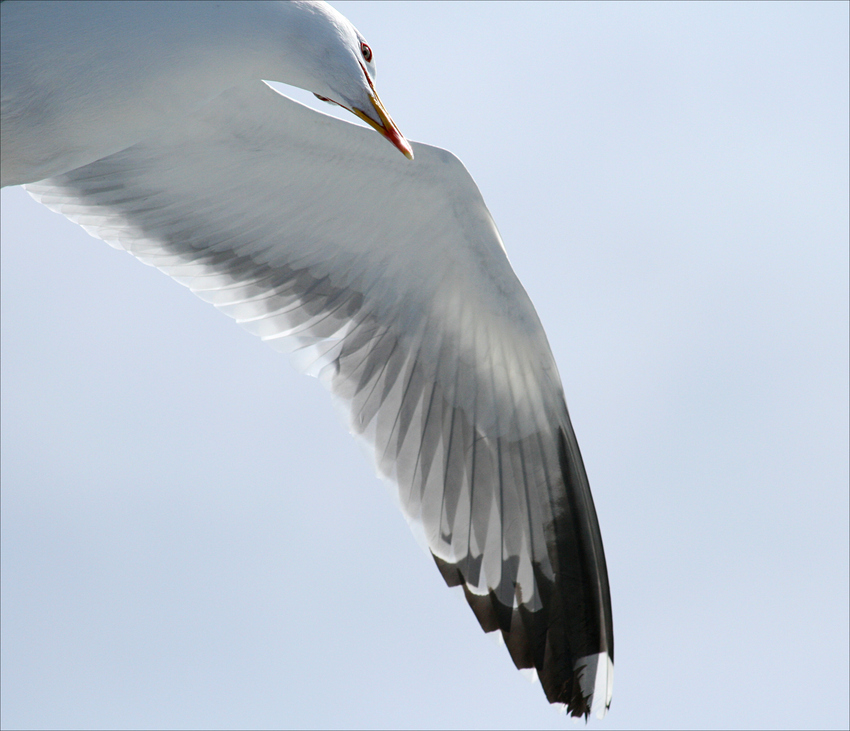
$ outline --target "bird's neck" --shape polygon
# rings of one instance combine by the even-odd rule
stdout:
[[[301,86],[311,84],[310,65],[295,62],[322,10],[311,3],[225,2],[134,3],[101,1],[65,3],[3,2],[0,7],[2,14],[2,105],[3,185],[29,182],[70,170],[127,147],[203,105],[223,91],[251,79],[263,78]]]

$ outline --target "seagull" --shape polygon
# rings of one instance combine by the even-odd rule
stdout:
[[[34,198],[113,246],[168,274],[320,380],[345,414],[350,431],[367,447],[380,477],[390,483],[412,531],[427,548],[447,585],[460,589],[484,631],[501,636],[515,665],[540,681],[547,700],[575,716],[604,715],[611,703],[613,676],[613,628],[609,585],[599,523],[553,355],[533,305],[510,265],[502,239],[473,179],[459,160],[447,150],[406,140],[377,96],[373,48],[345,17],[323,2],[45,2],[1,0],[0,185],[23,185]],[[369,128],[312,110],[271,88],[264,79],[298,87],[351,112]]]

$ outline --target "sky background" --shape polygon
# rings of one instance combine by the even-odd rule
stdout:
[[[611,580],[616,646],[613,706],[598,728],[847,728],[848,720],[848,277],[848,4],[374,4],[336,3],[374,47],[381,98],[407,137],[453,150],[468,167],[497,221],[514,267],[537,307],[559,366],[598,510]],[[167,277],[110,248],[14,188],[2,191],[2,727],[11,728],[371,727],[572,728],[516,670],[424,555],[316,380],[301,376],[280,356]]]

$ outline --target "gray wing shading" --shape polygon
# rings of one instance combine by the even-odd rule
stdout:
[[[85,227],[90,233],[162,270],[277,349],[290,352],[304,370],[319,377],[348,413],[350,430],[368,444],[380,475],[396,485],[399,503],[409,523],[424,539],[448,585],[460,586],[485,632],[500,631],[516,666],[535,670],[550,702],[565,704],[573,716],[605,711],[611,699],[613,636],[607,572],[596,513],[554,360],[533,306],[511,268],[495,226],[470,175],[452,154],[414,143],[416,160],[409,163],[372,131],[309,110],[257,81],[227,92],[183,124],[118,153],[61,176],[26,186],[36,199]]]

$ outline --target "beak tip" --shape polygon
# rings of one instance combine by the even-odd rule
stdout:
[[[411,145],[401,133],[387,113],[376,94],[372,94],[371,101],[380,121],[376,120],[368,114],[356,107],[348,108],[352,113],[375,129],[405,156],[409,160],[414,160],[414,154]]]
[[[408,141],[398,130],[394,125],[388,128],[379,129],[384,137],[408,159],[413,161],[414,155],[412,147]]]
[[[383,127],[377,128],[380,133],[409,160],[415,159],[412,147],[408,141],[401,133],[392,121],[387,118],[387,124]]]

